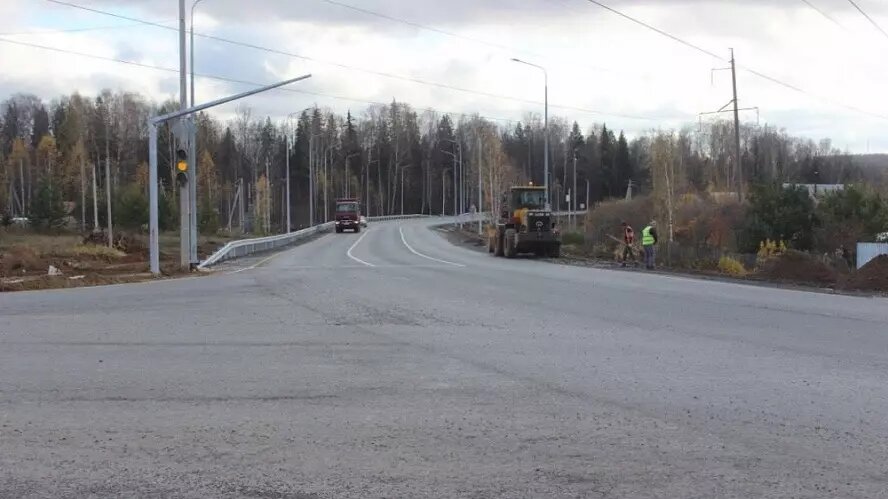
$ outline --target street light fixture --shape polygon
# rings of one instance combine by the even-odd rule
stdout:
[[[548,77],[546,69],[542,66],[524,61],[516,58],[510,59],[514,62],[534,67],[541,70],[544,75],[544,179],[546,204],[547,210],[550,206],[549,191],[549,145],[548,122]]]

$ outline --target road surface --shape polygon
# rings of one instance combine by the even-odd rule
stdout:
[[[451,245],[425,221],[376,223],[360,234],[327,235],[246,270],[190,279],[109,287],[0,295],[0,497],[260,497],[264,498],[487,497],[717,498],[726,497],[871,498],[888,496],[888,300],[849,297],[637,273],[571,267],[530,260],[506,260]]]

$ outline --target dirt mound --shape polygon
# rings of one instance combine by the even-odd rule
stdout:
[[[0,276],[6,276],[23,273],[25,271],[32,271],[46,268],[47,264],[35,250],[25,246],[14,246],[8,250],[5,254],[0,253]]]
[[[888,255],[881,255],[869,262],[860,269],[852,274],[845,284],[846,288],[851,290],[872,291],[888,291]]]
[[[770,259],[758,270],[757,275],[771,280],[810,284],[822,286],[832,286],[836,284],[838,277],[837,272],[828,265],[817,259],[803,253],[795,251],[789,251],[781,255],[776,256]]]

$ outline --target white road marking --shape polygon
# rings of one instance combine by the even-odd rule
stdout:
[[[286,250],[281,252],[277,253],[266,258],[262,260],[251,266],[235,270],[228,273],[234,274],[254,269],[258,267],[284,253],[286,253]]]
[[[369,232],[368,228],[352,245],[347,252],[347,256],[353,260],[366,266],[371,267],[376,267],[372,264],[358,258],[353,255],[352,252],[362,240]]]
[[[403,243],[407,248],[410,251],[416,255],[429,260],[438,262],[453,266],[460,267],[465,267],[465,265],[444,260],[439,259],[425,255],[420,253],[410,246],[405,237],[402,226],[399,226],[399,231],[401,239]]]

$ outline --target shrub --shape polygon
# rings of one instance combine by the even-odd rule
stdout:
[[[768,239],[785,240],[795,249],[807,250],[812,248],[814,239],[814,229],[817,225],[813,202],[806,188],[783,188],[779,184],[758,185],[752,188],[745,225],[740,243],[740,251],[754,253],[760,241]]]
[[[38,184],[36,196],[31,204],[30,220],[35,228],[40,229],[57,229],[63,227],[65,223],[66,214],[60,190],[57,186],[51,185],[48,180],[43,180]]]
[[[214,234],[220,229],[219,219],[219,215],[214,205],[210,200],[205,198],[201,203],[198,213],[198,221],[199,231],[204,234]]]
[[[761,267],[763,265],[769,260],[775,257],[786,253],[787,249],[787,245],[785,241],[773,241],[767,238],[765,241],[761,241],[759,247],[757,254],[757,266]]]
[[[746,275],[747,271],[741,263],[732,257],[723,256],[719,259],[718,266],[719,271],[725,274],[735,277],[741,277]]]
[[[626,221],[633,227],[639,238],[642,229],[653,217],[654,210],[652,198],[646,196],[639,196],[627,201],[623,200],[602,202],[591,209],[588,214],[585,221],[585,241],[596,244],[601,242],[610,243],[609,235],[622,239],[622,231],[621,222]]]
[[[562,237],[562,243],[565,245],[582,246],[585,242],[585,238],[584,234],[577,232],[565,232]]]
[[[143,225],[148,224],[149,214],[149,205],[147,197],[142,188],[135,184],[132,184],[117,191],[115,206],[112,212],[113,220],[116,226],[132,229],[138,229]]]
[[[824,197],[817,207],[817,216],[821,223],[821,227],[816,230],[816,240],[818,249],[825,251],[832,251],[838,248],[854,248],[858,241],[873,241],[878,234],[888,228],[888,204],[879,194],[849,185],[845,190],[830,193]]]

